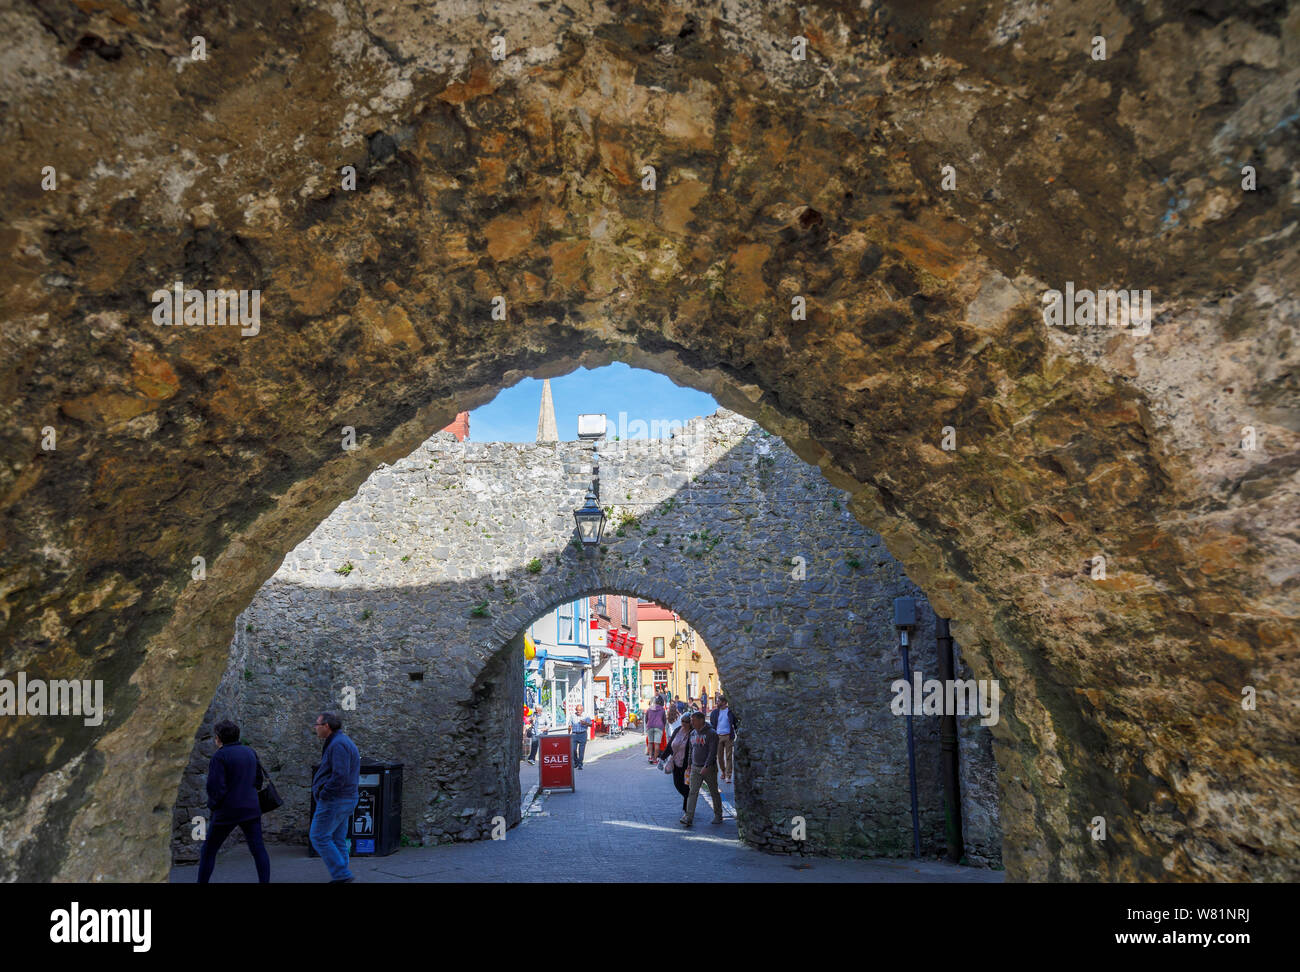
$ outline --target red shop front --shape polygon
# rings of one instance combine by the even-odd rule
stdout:
[[[644,662],[639,665],[642,672],[642,685],[646,684],[647,676],[653,679],[653,695],[663,696],[665,702],[670,699],[669,685],[673,662]]]

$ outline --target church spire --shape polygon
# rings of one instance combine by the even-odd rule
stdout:
[[[541,443],[558,441],[558,434],[549,379],[544,379],[543,386],[536,441]]]

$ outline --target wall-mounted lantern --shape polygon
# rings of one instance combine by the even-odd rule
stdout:
[[[594,492],[590,490],[586,493],[585,504],[573,513],[580,538],[585,548],[599,545],[606,517],[602,509],[598,506]]]

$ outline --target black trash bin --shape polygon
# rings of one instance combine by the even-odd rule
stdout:
[[[358,804],[349,818],[347,835],[351,843],[351,857],[391,855],[400,846],[401,824],[401,796],[403,763],[374,760],[361,760],[358,792]],[[309,857],[319,856],[308,840]],[[316,801],[313,794],[310,805],[313,818]],[[312,767],[313,777],[319,764]]]

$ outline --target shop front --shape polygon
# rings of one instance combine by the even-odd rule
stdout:
[[[526,663],[524,672],[525,704],[530,708],[540,708],[547,718],[549,726],[554,729],[567,725],[571,715],[579,704],[584,705],[584,714],[591,715],[589,667],[584,660],[554,657],[548,649],[539,649],[535,659]]]
[[[602,731],[618,728],[617,721],[621,716],[624,726],[639,723],[641,708],[638,694],[639,684],[638,673],[634,659],[640,652],[640,643],[623,632],[602,630],[598,633],[593,632],[593,655],[599,659],[594,670],[595,697],[593,703],[602,716]]]
[[[640,667],[640,697],[643,707],[647,707],[652,704],[655,696],[661,696],[666,702],[670,697],[670,684],[673,664],[669,662],[641,662]]]

